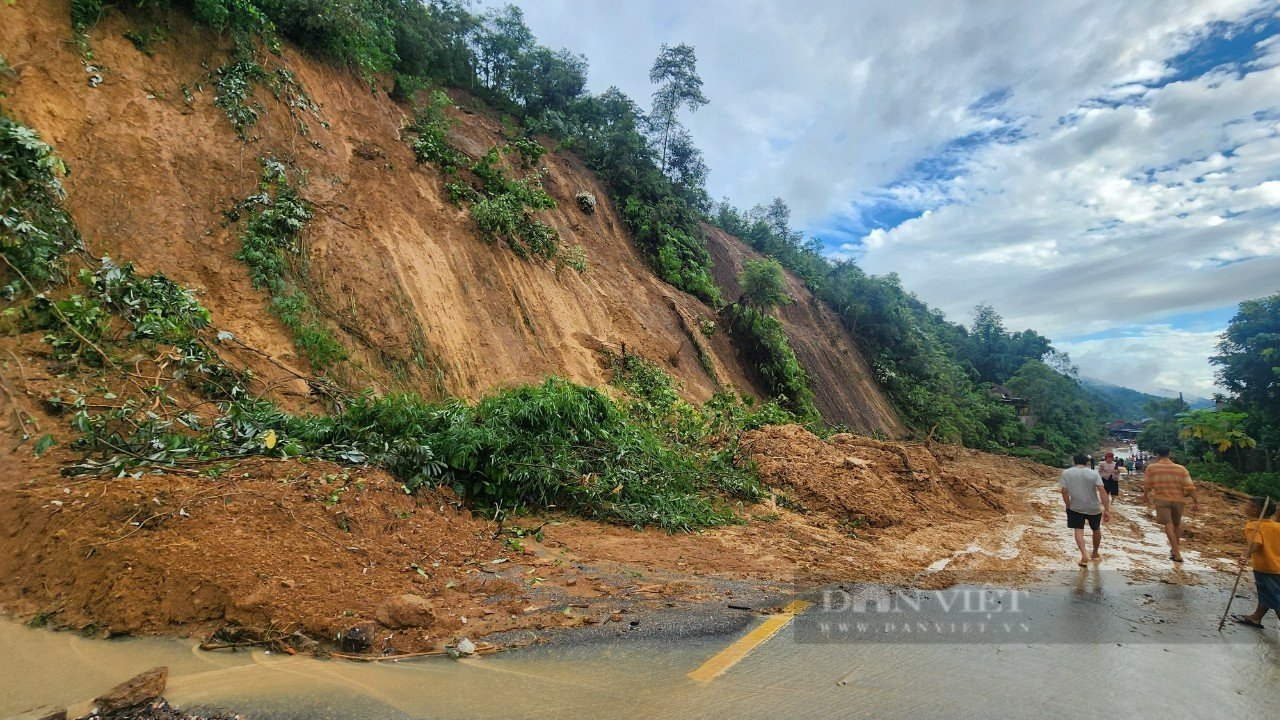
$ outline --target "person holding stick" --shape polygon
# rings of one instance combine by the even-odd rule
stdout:
[[[1257,606],[1253,613],[1246,615],[1236,615],[1231,617],[1236,623],[1262,629],[1262,620],[1268,612],[1276,612],[1280,618],[1280,523],[1275,520],[1275,504],[1262,497],[1251,497],[1252,515],[1257,515],[1259,519],[1248,522],[1245,527],[1246,551],[1240,558],[1241,567],[1252,564],[1257,590]]]

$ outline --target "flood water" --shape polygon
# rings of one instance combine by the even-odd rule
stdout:
[[[156,664],[170,666],[169,700],[187,709],[222,707],[254,718],[653,717],[911,717],[966,718],[1033,717],[1050,715],[1126,717],[1174,713],[1188,717],[1269,717],[1280,702],[1280,640],[1273,615],[1265,632],[1229,625],[1221,635],[1215,627],[1224,596],[1218,587],[1156,583],[1144,585],[1096,569],[1065,575],[1020,596],[1017,619],[1031,628],[1005,637],[903,637],[901,617],[883,616],[899,624],[854,637],[815,638],[813,631],[835,605],[820,603],[725,674],[706,684],[685,677],[740,634],[670,641],[638,637],[613,643],[539,647],[464,661],[435,658],[395,663],[363,664],[247,652],[200,652],[191,642],[172,639],[94,640],[0,621],[0,718],[43,704],[66,704],[85,709],[92,696]],[[954,628],[956,606],[931,593],[915,593],[912,621],[937,621]]]

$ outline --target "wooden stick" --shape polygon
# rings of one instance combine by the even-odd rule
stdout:
[[[1231,591],[1226,608],[1223,614],[1218,627],[1218,631],[1221,631],[1224,626],[1234,599],[1235,594],[1246,565],[1241,564]],[[1270,502],[1269,495],[1264,499],[1264,503],[1258,519],[1259,526],[1265,516],[1267,508]],[[1256,534],[1247,540],[1246,554],[1252,546],[1253,539],[1257,535]],[[1260,526],[1257,531],[1261,530]]]

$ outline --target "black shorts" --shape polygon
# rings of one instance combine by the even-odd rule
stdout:
[[[1100,530],[1101,513],[1091,515],[1077,512],[1068,508],[1067,511],[1067,523],[1069,528],[1074,529],[1082,529],[1087,521],[1091,529],[1095,531]]]
[[[1103,479],[1104,490],[1113,497],[1118,496],[1119,490],[1119,486],[1118,479]]]

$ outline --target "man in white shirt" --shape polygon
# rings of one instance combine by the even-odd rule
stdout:
[[[1066,508],[1068,527],[1073,530],[1076,542],[1081,554],[1078,566],[1087,567],[1091,559],[1100,560],[1099,549],[1101,538],[1100,522],[1109,520],[1111,501],[1098,472],[1088,467],[1089,460],[1086,454],[1077,454],[1073,460],[1075,466],[1063,471],[1058,485]],[[1092,531],[1092,555],[1086,552],[1083,528],[1087,521]]]

